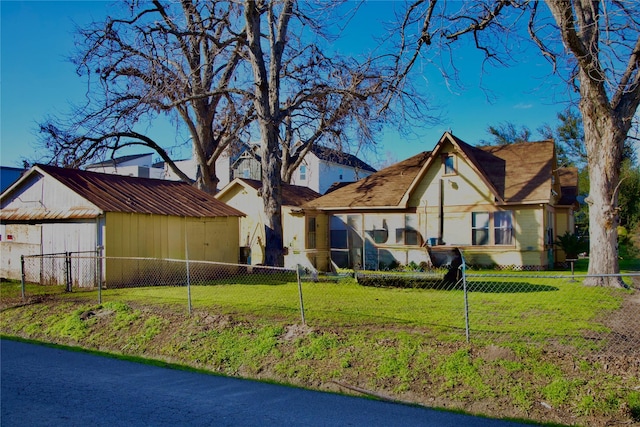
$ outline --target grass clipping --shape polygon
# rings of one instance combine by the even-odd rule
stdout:
[[[45,298],[30,304],[4,308],[0,322],[3,335],[73,346],[125,356],[146,358],[232,376],[272,381],[315,389],[367,395],[377,398],[463,411],[492,417],[522,419],[540,422],[589,425],[631,424],[640,422],[640,362],[637,356],[581,356],[564,352],[552,352],[531,344],[507,342],[501,345],[468,344],[441,331],[435,332],[425,328],[373,325],[314,327],[246,315],[216,314],[210,310],[194,311],[190,316],[174,307],[141,305],[112,301],[100,305],[53,298]]]

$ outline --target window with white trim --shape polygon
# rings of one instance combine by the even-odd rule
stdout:
[[[489,245],[489,212],[472,212],[472,245]]]
[[[496,245],[509,245],[513,244],[513,216],[512,211],[499,211],[493,213],[494,225],[494,240]]]
[[[452,154],[448,154],[448,153],[443,155],[444,170],[444,174],[447,175],[452,175],[456,174],[455,165],[455,156]]]

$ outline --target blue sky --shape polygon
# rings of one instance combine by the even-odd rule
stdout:
[[[0,165],[5,166],[22,166],[21,158],[40,157],[46,153],[36,153],[37,124],[48,116],[62,114],[69,111],[69,105],[83,102],[87,82],[77,76],[74,67],[67,59],[74,49],[74,22],[81,26],[95,20],[100,21],[106,14],[111,2],[95,1],[24,1],[0,0],[1,33],[0,100]],[[537,52],[533,51],[514,67],[506,69],[489,68],[481,77],[478,53],[471,49],[460,49],[457,53],[464,89],[449,90],[435,69],[425,68],[422,78],[432,99],[440,107],[443,123],[421,131],[418,139],[404,140],[391,129],[382,137],[376,153],[368,152],[362,154],[363,159],[375,166],[388,157],[399,161],[423,151],[432,149],[444,131],[452,130],[455,135],[472,144],[488,139],[487,127],[505,122],[528,126],[533,131],[545,123],[556,125],[556,114],[565,108],[562,87],[549,84],[548,78],[549,66]],[[353,31],[360,35],[351,47],[355,52],[373,23],[392,9],[393,3],[389,1],[378,1],[371,4],[354,23]],[[169,124],[158,124],[151,134],[172,144],[176,133]],[[491,90],[490,101],[486,92],[478,88],[481,84]]]

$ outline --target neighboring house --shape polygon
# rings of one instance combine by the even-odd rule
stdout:
[[[574,230],[574,212],[576,208],[577,172],[574,168],[557,168],[555,146],[552,141],[485,147],[473,147],[449,133],[445,133],[432,152],[424,152],[380,171],[357,182],[338,189],[303,206],[307,223],[328,228],[327,239],[313,236],[315,258],[330,259],[334,267],[349,268],[384,269],[397,264],[429,262],[425,245],[459,247],[462,251],[469,265],[498,266],[522,269],[545,269],[564,259],[562,253],[556,253],[553,243],[558,235]],[[328,244],[318,246],[324,239]]]
[[[152,163],[153,153],[142,154],[130,155],[119,157],[105,161],[91,164],[86,166],[85,170],[95,172],[137,177],[160,179],[176,181],[181,180],[177,174],[164,161]],[[230,182],[230,157],[225,151],[216,161],[216,166],[217,176],[219,180],[218,189],[222,188]],[[198,174],[198,166],[195,158],[179,160],[175,161],[176,166],[192,180],[195,180]]]
[[[128,177],[41,165],[36,165],[0,195],[0,247],[2,254],[0,265],[0,277],[20,279],[20,256],[70,252],[96,251],[100,247],[105,257],[136,257],[201,260],[234,263],[238,262],[239,220],[244,214],[186,183],[153,179]],[[108,260],[102,272],[107,286],[125,282],[130,274],[145,274],[142,268],[126,270]]]
[[[261,181],[240,178],[236,178],[216,195],[216,198],[247,214],[240,221],[240,232],[239,237],[243,263],[256,265],[264,263],[265,224],[263,202],[260,191],[262,186]],[[298,263],[308,267],[312,267],[309,260],[305,255],[305,236],[309,239],[315,235],[316,230],[305,229],[305,219],[300,207],[305,203],[320,197],[319,193],[305,187],[283,184],[282,189],[282,206],[283,240],[285,248],[285,267],[295,267]],[[307,245],[314,246],[314,243],[307,240]],[[321,233],[326,233],[326,230],[317,230]]]
[[[309,188],[323,195],[333,185],[337,183],[353,182],[375,173],[375,169],[355,156],[322,146],[314,146],[308,153],[292,175],[291,184]],[[243,151],[236,160],[231,163],[232,174],[234,178],[261,180],[261,172],[260,157],[255,146]]]
[[[93,172],[122,175],[125,176],[160,179],[162,171],[153,167],[152,161],[153,153],[146,153],[144,154],[138,154],[123,156],[91,164],[86,166],[85,170]]]
[[[230,172],[230,156],[225,150],[216,160],[216,175],[219,181],[218,184],[218,191],[229,183],[231,179]],[[179,160],[174,162],[178,168],[190,178],[190,179],[195,181],[199,172],[196,160],[193,157],[189,159]],[[158,162],[153,164],[153,168],[160,170],[160,178],[162,179],[179,181],[180,179],[176,173],[170,168],[166,162]]]
[[[27,170],[23,168],[10,167],[0,166],[0,192],[4,191],[7,188],[20,178],[20,177]]]

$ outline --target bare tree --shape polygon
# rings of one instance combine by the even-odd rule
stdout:
[[[218,180],[214,162],[230,144],[239,140],[253,118],[253,106],[236,87],[246,36],[237,26],[237,9],[225,1],[207,2],[184,0],[179,3],[156,0],[149,3],[129,0],[118,18],[109,17],[103,22],[78,31],[83,42],[75,61],[79,74],[86,74],[90,79],[88,105],[76,108],[67,119],[51,119],[41,125],[45,145],[52,154],[52,163],[77,167],[97,157],[115,153],[126,146],[141,145],[154,150],[184,181],[191,181],[187,175],[178,169],[170,153],[165,150],[167,141],[155,141],[146,134],[135,129],[145,119],[151,121],[161,115],[170,117],[178,126],[187,129],[198,168],[196,187],[211,193],[216,192]]]
[[[446,53],[463,38],[470,37],[474,45],[485,54],[485,62],[503,65],[514,59],[521,41],[532,41],[553,67],[553,73],[562,78],[579,97],[579,108],[582,118],[591,187],[588,201],[590,208],[590,253],[589,274],[601,276],[589,278],[587,284],[609,286],[623,286],[622,280],[612,275],[619,272],[617,253],[618,197],[623,146],[640,102],[640,3],[634,0],[546,0],[546,10],[541,2],[522,0],[508,0],[465,2],[420,1],[409,3],[400,27],[400,47],[396,62],[399,69],[407,73],[429,46],[436,44]],[[456,65],[452,61],[442,68],[446,77],[456,77]]]
[[[262,168],[262,193],[266,222],[265,262],[270,265],[283,265],[283,251],[281,207],[281,183],[288,180],[313,145],[320,144],[341,150],[375,143],[375,134],[389,117],[397,117],[396,123],[418,118],[424,123],[429,121],[423,101],[410,84],[393,87],[395,69],[378,65],[376,58],[369,57],[359,60],[338,55],[328,47],[335,37],[331,32],[341,16],[335,13],[338,2],[315,4],[293,0],[225,1],[186,0],[175,2],[156,0],[149,4],[130,0],[130,18],[112,19],[80,32],[88,41],[78,60],[78,69],[92,76],[96,70],[99,84],[90,95],[95,102],[86,108],[75,111],[69,123],[48,122],[41,126],[56,161],[76,165],[107,151],[114,151],[131,144],[141,144],[154,149],[176,170],[175,164],[161,144],[133,129],[143,119],[163,114],[172,115],[188,129],[201,173],[197,183],[200,188],[213,192],[217,184],[215,160],[230,143],[248,143],[254,137],[259,139]],[[387,97],[389,93],[396,93],[393,104]]]
[[[262,194],[267,221],[265,257],[268,265],[281,265],[283,259],[281,209],[281,183],[290,181],[293,172],[311,149],[318,144],[341,150],[353,145],[374,144],[376,135],[383,122],[393,115],[406,119],[417,116],[420,109],[423,113],[421,117],[426,123],[430,118],[420,96],[407,96],[413,88],[407,84],[397,98],[402,101],[412,98],[404,109],[382,108],[390,91],[395,89],[391,86],[393,70],[378,66],[375,58],[365,58],[361,61],[326,52],[326,39],[331,37],[325,30],[335,11],[330,5],[305,3],[289,0],[257,1],[247,0],[243,3],[248,45],[248,60],[252,66],[254,81],[253,101],[260,133],[262,173]]]

